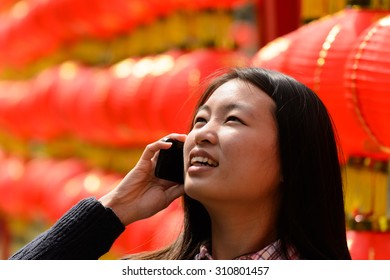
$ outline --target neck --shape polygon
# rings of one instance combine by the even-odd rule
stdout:
[[[228,209],[218,210],[208,210],[211,218],[212,236],[212,255],[214,259],[233,259],[242,255],[256,252],[260,250],[276,240],[277,236],[276,231],[276,226],[277,218],[275,206],[267,207],[245,208],[241,205],[237,207],[231,207],[231,204]]]

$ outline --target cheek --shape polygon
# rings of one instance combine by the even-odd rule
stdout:
[[[267,184],[274,184],[276,179],[280,177],[280,162],[278,154],[277,149],[274,145],[267,145],[263,146],[253,145],[248,144],[245,148],[236,151],[236,158],[238,158],[237,163],[234,168],[237,170],[239,170],[243,177],[245,176],[249,180],[260,182],[264,182]]]
[[[194,141],[193,137],[190,132],[190,134],[188,134],[186,140],[184,144],[183,152],[184,158],[184,167],[187,168],[188,166],[189,158],[189,154],[192,149],[194,145]]]

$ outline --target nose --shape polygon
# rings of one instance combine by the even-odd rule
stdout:
[[[216,144],[218,141],[217,127],[215,123],[214,123],[210,121],[203,126],[199,128],[195,129],[195,131],[193,131],[195,135],[194,136],[195,143],[199,145],[205,143]]]

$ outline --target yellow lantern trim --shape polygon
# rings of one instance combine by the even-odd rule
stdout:
[[[328,53],[333,43],[340,32],[341,28],[339,24],[336,24],[329,32],[323,44],[322,43],[322,48],[319,54],[316,65],[317,65],[314,75],[314,89],[317,93],[318,92],[320,88],[320,83],[322,70],[325,64]]]

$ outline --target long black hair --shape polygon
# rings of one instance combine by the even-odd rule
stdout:
[[[230,80],[237,79],[258,87],[272,98],[276,105],[275,113],[278,127],[280,156],[283,180],[281,188],[282,197],[277,227],[277,233],[286,254],[288,246],[295,246],[302,259],[351,259],[346,240],[346,231],[343,188],[336,134],[332,120],[325,106],[319,98],[312,90],[296,80],[288,76],[278,72],[261,68],[248,67],[231,69],[225,73],[213,79],[201,97],[195,110],[205,103],[217,88]],[[161,251],[137,256],[146,259],[193,259],[198,251],[200,245],[211,238],[211,228],[210,217],[201,203],[185,195],[184,200],[184,230],[176,242]]]

